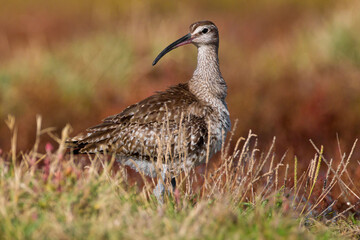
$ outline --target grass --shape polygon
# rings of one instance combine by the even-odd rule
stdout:
[[[231,154],[225,146],[222,152],[222,160],[216,167],[210,168],[203,175],[192,172],[182,174],[177,177],[178,189],[166,196],[164,205],[159,205],[151,193],[154,183],[151,179],[145,179],[143,188],[130,183],[125,168],[116,164],[113,158],[101,155],[86,157],[66,154],[65,141],[70,130],[69,126],[63,128],[62,136],[57,137],[51,133],[52,129],[41,129],[41,118],[37,119],[37,140],[31,152],[17,152],[16,147],[17,132],[14,118],[9,117],[7,123],[12,133],[12,150],[8,153],[0,153],[0,233],[3,239],[160,239],[240,239],[342,239],[359,237],[360,227],[354,210],[358,209],[359,198],[349,204],[349,208],[340,212],[333,206],[319,206],[325,197],[334,197],[333,190],[336,185],[341,187],[343,196],[353,197],[359,194],[351,183],[345,183],[343,174],[347,171],[347,157],[337,166],[329,164],[326,178],[327,184],[319,178],[320,167],[327,162],[322,147],[305,173],[297,172],[297,159],[292,166],[285,166],[273,153],[275,141],[268,151],[262,152],[257,148],[256,136],[250,132],[248,137],[237,140],[236,148]],[[46,133],[56,138],[58,145],[55,149],[49,143],[46,147],[46,154],[40,154],[38,148],[39,138]],[[279,169],[286,167],[286,176],[280,178]],[[200,177],[204,180],[200,187],[194,188]],[[320,186],[323,190],[317,193],[314,189]],[[342,201],[342,196],[337,196],[334,201]],[[295,179],[295,184],[289,184],[291,178]],[[329,213],[329,207],[334,209]]]
[[[161,238],[182,239],[219,238],[272,239],[320,239],[359,238],[359,151],[355,140],[359,136],[360,107],[360,48],[358,2],[353,0],[343,3],[325,0],[311,1],[233,1],[217,2],[201,1],[167,2],[155,0],[149,1],[91,1],[51,1],[35,0],[27,3],[18,0],[6,2],[6,7],[0,9],[0,121],[0,237],[6,239],[132,238],[147,239]],[[157,180],[137,175],[131,170],[117,165],[107,156],[73,156],[65,154],[64,141],[70,130],[66,125],[69,121],[76,132],[94,124],[104,117],[119,112],[125,107],[170,85],[189,79],[196,62],[194,49],[190,47],[174,51],[160,67],[151,68],[152,59],[167,44],[186,33],[188,24],[199,19],[210,19],[218,25],[221,36],[219,56],[223,75],[229,86],[227,101],[232,118],[241,120],[231,141],[225,146],[218,159],[178,176],[179,189],[165,198],[165,205],[159,206],[151,194]],[[243,139],[250,128],[259,134],[259,138],[252,133]],[[9,114],[16,115],[17,122],[12,118],[6,119]],[[41,114],[44,118],[35,120],[36,114]]]

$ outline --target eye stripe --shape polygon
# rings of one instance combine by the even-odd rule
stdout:
[[[203,32],[206,28],[207,30],[205,33],[209,32],[211,27],[212,26],[208,26],[208,24],[206,27],[200,26],[193,30],[195,31],[192,31],[197,33],[195,34],[204,34],[204,32]]]
[[[217,28],[212,22],[208,21],[200,21],[195,23],[190,26],[190,32],[194,35],[203,34],[205,34],[201,32],[206,28],[208,29],[207,33],[211,31],[215,31],[213,32],[217,33]]]

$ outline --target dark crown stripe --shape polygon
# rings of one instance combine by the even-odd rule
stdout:
[[[206,20],[207,21],[201,21],[194,23],[191,25],[190,26],[190,32],[196,31],[194,30],[200,26],[208,25],[212,25],[216,27],[214,23],[210,21]]]

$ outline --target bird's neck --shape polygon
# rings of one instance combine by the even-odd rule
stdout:
[[[211,104],[215,100],[220,100],[224,101],[227,94],[227,87],[225,82],[221,74],[219,66],[218,53],[218,46],[214,45],[202,45],[198,47],[197,67],[193,74],[193,76],[189,82],[189,88],[192,93],[201,100]]]

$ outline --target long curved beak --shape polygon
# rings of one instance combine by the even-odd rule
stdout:
[[[180,46],[182,46],[188,44],[192,42],[191,35],[190,33],[186,35],[177,40],[165,48],[155,59],[152,64],[153,66],[166,54],[172,50]]]

